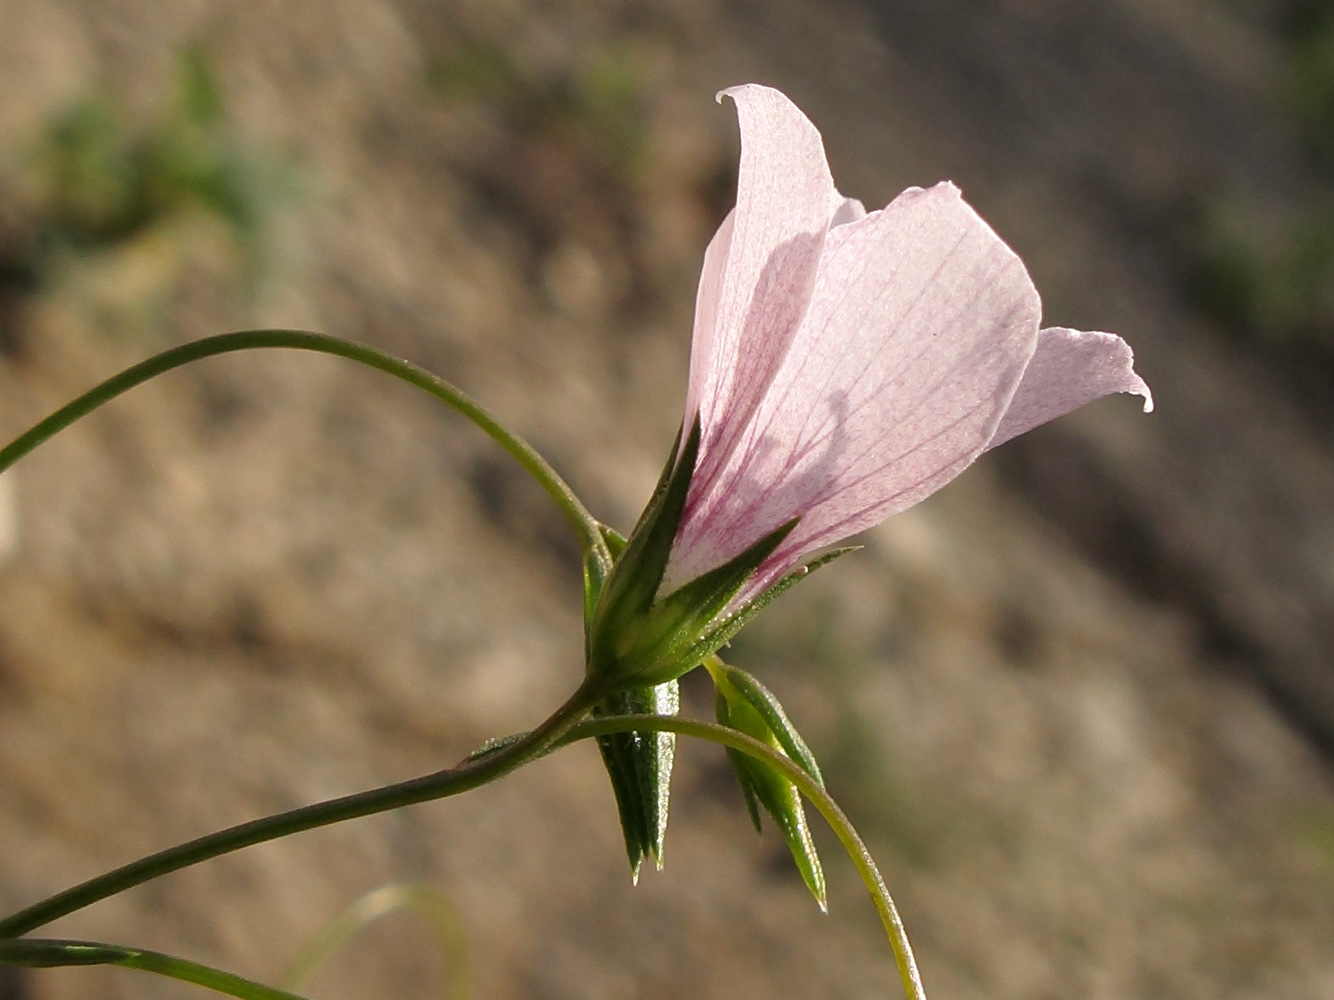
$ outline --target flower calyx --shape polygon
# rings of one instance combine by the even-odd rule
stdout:
[[[633,731],[599,736],[597,743],[613,789],[633,879],[637,883],[643,861],[651,856],[660,871],[663,865],[663,848],[669,811],[670,785],[676,742],[676,734],[662,731]],[[608,695],[591,709],[594,717],[641,714],[676,715],[680,704],[679,681],[673,680],[662,684],[618,692]]]
[[[683,442],[678,438],[653,496],[597,594],[586,589],[587,672],[589,679],[609,692],[662,684],[680,677],[729,640],[739,626],[729,627],[746,609],[729,610],[729,604],[763,562],[798,524],[795,518],[772,531],[727,562],[700,575],[665,595],[659,594],[685,507],[700,443],[700,422],[696,418]],[[767,592],[751,603],[767,603]]]

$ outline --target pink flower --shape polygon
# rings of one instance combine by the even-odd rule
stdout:
[[[702,429],[698,457],[661,592],[669,592],[732,559],[794,517],[800,521],[729,603],[735,609],[811,554],[904,510],[941,488],[989,448],[1109,393],[1136,392],[1151,410],[1151,391],[1133,370],[1131,348],[1117,335],[1040,327],[1041,302],[1024,265],[948,183],[905,191],[883,210],[871,213],[835,190],[818,131],[782,93],[753,83],[723,91],[737,103],[742,145],[737,203],[707,248],[697,298],[685,426],[698,415]]]

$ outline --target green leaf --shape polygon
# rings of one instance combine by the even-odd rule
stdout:
[[[825,877],[800,796],[795,786],[775,772],[747,757],[742,763],[747,776],[753,787],[755,796],[774,820],[782,832],[794,861],[805,883],[822,911],[827,912],[828,907]]]
[[[719,723],[746,734],[793,759],[823,790],[823,783],[813,756],[773,694],[745,671],[727,665],[714,654],[704,661],[717,690],[717,715]],[[808,825],[799,791],[792,782],[769,766],[730,749],[728,755],[754,825],[760,830],[758,803],[771,817],[784,837],[803,880],[822,909],[827,911],[827,891],[822,866]]]
[[[675,735],[667,732],[628,732],[599,737],[598,745],[613,788],[633,878],[637,880],[643,860],[651,855],[660,870],[663,862],[663,848],[669,810],[670,782],[674,758]],[[674,680],[663,684],[619,692],[608,696],[593,709],[593,716],[633,714],[675,715],[679,709],[679,684]]]
[[[738,696],[759,714],[783,751],[794,760],[824,789],[824,782],[817,763],[808,746],[788,717],[775,695],[757,679],[746,671],[724,663],[717,656],[712,657],[725,673],[726,679]]]
[[[589,550],[584,553],[582,561],[583,603],[583,613],[585,640],[585,647],[590,646],[594,616],[607,579],[607,571],[605,563],[594,550]]]
[[[745,755],[731,748],[726,748],[726,752],[744,799],[749,815],[757,833],[762,833],[762,823],[759,811],[760,807],[752,785],[746,776]],[[717,690],[715,703],[716,717],[719,724],[735,729],[739,727],[732,724],[728,701],[722,690]]]
[[[662,649],[661,656],[668,656],[689,645],[722,613],[727,604],[765,560],[772,554],[799,522],[794,518],[759,540],[727,563],[689,582],[659,600],[652,611],[650,624],[641,641],[646,647]]]
[[[223,103],[216,79],[204,48],[197,43],[188,47],[181,57],[179,82],[180,98],[184,117],[192,126],[205,127],[218,125],[223,118]]]

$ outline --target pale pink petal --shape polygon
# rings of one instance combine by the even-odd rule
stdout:
[[[1108,333],[1079,331],[1063,328],[1048,328],[1040,331],[1036,349],[1017,390],[988,447],[993,448],[1039,425],[1071,412],[1086,404],[1111,393],[1134,393],[1143,397],[1145,413],[1153,410],[1152,395],[1146,383],[1134,372],[1132,350],[1122,338]]]
[[[691,420],[701,404],[701,397],[708,397],[706,401],[712,413],[719,373],[712,370],[717,363],[714,356],[720,351],[718,323],[721,299],[725,290],[728,259],[731,251],[736,213],[735,207],[725,218],[706,248],[697,294],[691,350],[690,376],[687,391],[686,420]]]
[[[953,478],[986,449],[1035,349],[1040,312],[1039,298],[1020,260],[961,199],[953,185],[943,184],[929,190],[909,189],[884,210],[829,230],[809,308],[775,376],[715,478],[694,483],[667,575],[669,588],[724,563],[791,518],[801,516],[801,523],[737,598],[750,597],[807,552],[843,538],[911,506]]]
[[[830,228],[858,221],[866,216],[867,212],[862,202],[854,198],[844,198],[837,207],[830,221]]]
[[[741,135],[741,156],[736,207],[710,245],[701,279],[696,315],[686,413],[687,422],[698,412],[705,435],[696,477],[709,480],[727,456],[767,388],[805,312],[831,218],[843,203],[833,184],[818,131],[786,97],[771,88],[748,84],[722,92],[736,103]]]

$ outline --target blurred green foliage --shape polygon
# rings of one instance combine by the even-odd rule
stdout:
[[[269,209],[283,182],[280,168],[251,151],[228,127],[221,94],[202,47],[194,46],[182,53],[174,95],[161,116],[144,128],[132,128],[109,98],[96,94],[77,102],[54,120],[29,155],[24,167],[34,193],[36,272],[49,282],[69,256],[97,252],[128,243],[163,221],[200,210],[224,223],[241,252],[251,284],[263,270],[262,236]]]
[[[1299,123],[1303,139],[1313,160],[1317,163],[1327,178],[1334,175],[1334,3],[1329,0],[1297,0],[1290,7],[1284,24],[1290,47],[1290,74],[1289,89],[1291,105]]]
[[[1298,841],[1315,853],[1333,874],[1334,872],[1334,808],[1325,803],[1318,803],[1310,806],[1296,818],[1296,832]]]
[[[1250,204],[1226,203],[1208,209],[1202,249],[1191,287],[1198,301],[1214,318],[1277,347],[1299,343],[1334,351],[1334,197],[1323,197],[1311,204],[1306,212],[1281,218],[1265,217]]]
[[[1302,143],[1315,184],[1301,207],[1280,212],[1237,199],[1225,199],[1205,207],[1203,229],[1196,248],[1191,288],[1199,304],[1223,323],[1275,346],[1306,346],[1334,359],[1334,3],[1329,0],[1291,0],[1280,23],[1287,50],[1285,91],[1289,113]]]
[[[469,42],[431,64],[428,72],[431,89],[450,100],[486,103],[497,109],[516,132],[530,136],[562,132],[572,133],[601,157],[606,165],[626,177],[634,174],[642,160],[647,142],[646,89],[634,51],[625,46],[604,51],[585,66],[564,68],[549,74],[539,74],[517,61],[504,47],[488,42]]]

